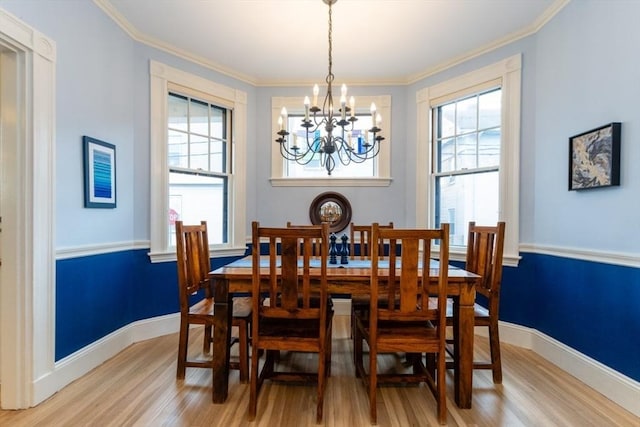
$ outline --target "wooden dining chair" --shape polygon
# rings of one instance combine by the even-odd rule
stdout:
[[[373,242],[371,238],[372,228],[372,224],[360,225],[352,223],[350,225],[350,258],[364,260],[371,256],[372,248],[375,248],[382,257],[385,252],[384,241]],[[356,312],[363,312],[369,309],[369,297],[365,295],[359,295],[351,297],[351,336],[353,337],[355,322],[355,318]],[[386,225],[379,225],[380,228],[393,228],[393,222],[390,222]],[[356,255],[356,247],[358,248],[358,255]],[[358,242],[357,246],[356,241]]]
[[[356,374],[363,379],[369,395],[370,420],[374,425],[377,421],[376,401],[377,385],[383,383],[400,384],[425,382],[436,399],[438,421],[445,425],[447,415],[445,374],[446,321],[449,239],[449,224],[442,224],[441,229],[383,229],[373,223],[372,238],[376,241],[381,238],[390,243],[388,261],[382,259],[378,252],[373,252],[371,257],[372,267],[370,286],[370,305],[367,315],[357,314],[354,342],[354,351],[356,355]],[[404,352],[412,366],[412,372],[378,372],[378,354]],[[430,266],[432,243],[437,240],[440,246],[440,257],[437,269]],[[426,352],[435,362],[435,371],[426,367],[420,355]],[[364,366],[363,342],[369,346],[368,369]],[[430,290],[430,275],[437,275],[437,285]],[[388,268],[388,280],[382,281],[378,276],[387,276],[379,272]],[[430,295],[436,298],[435,303],[429,305]],[[380,296],[386,296],[385,304],[380,304]]]
[[[488,327],[490,348],[490,361],[474,361],[473,369],[491,369],[494,383],[499,385],[502,381],[502,375],[499,332],[498,322],[499,318],[500,286],[501,286],[503,253],[505,232],[505,222],[499,222],[494,226],[480,226],[473,222],[469,222],[465,270],[475,273],[482,276],[481,282],[476,285],[476,291],[477,299],[474,308],[475,327]],[[455,316],[453,303],[449,300],[447,318],[447,324],[452,327]],[[449,354],[456,358],[456,349],[452,346],[456,342],[455,338],[449,341],[448,350]],[[486,301],[486,308],[477,301],[483,297]],[[453,362],[447,362],[447,368],[453,368]]]
[[[195,324],[204,325],[205,330],[204,334],[203,353],[209,353],[213,340],[213,335],[216,324],[213,311],[214,305],[210,280],[207,275],[211,269],[210,264],[207,224],[204,220],[198,225],[184,225],[182,221],[175,221],[176,235],[177,263],[180,310],[180,326],[177,368],[177,379],[184,379],[187,367],[214,368],[211,360],[188,358],[188,347],[190,326]],[[251,299],[247,297],[235,297],[233,303],[232,326],[238,327],[238,338],[233,340],[231,344],[238,343],[239,347],[239,360],[230,364],[231,369],[239,369],[240,381],[246,383],[249,376],[249,327],[251,320]]]
[[[317,395],[316,422],[322,422],[326,382],[330,372],[332,327],[333,312],[329,303],[329,295],[327,289],[327,269],[328,253],[322,250],[318,256],[313,257],[311,249],[313,241],[318,241],[327,248],[329,235],[328,224],[315,227],[262,228],[258,222],[252,222],[252,339],[253,351],[264,351],[267,356],[260,372],[257,358],[252,358],[250,389],[249,420],[256,419],[258,395],[264,380],[302,382],[317,382]],[[276,370],[275,355],[281,351],[316,353],[318,360],[318,373]],[[268,241],[268,257],[262,257],[261,245],[262,241]],[[315,275],[312,283],[311,268],[319,270],[319,276]],[[261,266],[261,259],[267,259],[268,267]]]

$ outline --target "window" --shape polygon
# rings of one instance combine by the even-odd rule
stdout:
[[[474,221],[480,224],[491,224],[498,221],[498,207],[501,128],[501,88],[496,88],[442,104],[432,108],[433,138],[433,159],[432,174],[434,178],[435,226],[439,228],[441,221],[451,223],[450,246],[465,246],[467,236],[465,224]]]
[[[172,224],[175,220],[181,220],[188,224],[197,224],[202,220],[207,221],[209,242],[215,244],[224,244],[228,242],[228,234],[226,214],[228,210],[227,190],[229,179],[230,151],[229,146],[232,111],[201,100],[170,92],[168,96],[168,156],[169,178],[169,224],[170,246],[175,246],[175,230]]]
[[[150,209],[151,227],[150,257],[154,261],[175,260],[175,220],[180,219],[189,224],[196,224],[203,220],[207,220],[212,256],[224,256],[243,255],[246,249],[245,212],[245,177],[239,171],[245,170],[246,123],[246,94],[242,92],[156,62],[151,60],[151,163],[150,167],[151,197]]]
[[[494,224],[501,219],[507,222],[507,232],[505,238],[505,264],[516,265],[518,258],[519,157],[521,61],[520,54],[503,61],[439,84],[417,91],[418,127],[416,201],[416,222],[418,226],[438,227],[442,221],[451,223],[451,259],[464,259],[468,221],[474,221],[479,224]]]
[[[358,142],[358,137],[365,137],[364,130],[371,127],[370,105],[373,101],[382,117],[381,134],[385,139],[381,143],[379,155],[375,158],[359,164],[352,163],[343,167],[340,161],[336,159],[336,166],[331,176],[327,176],[327,172],[320,164],[319,156],[312,160],[306,165],[299,165],[292,161],[285,160],[280,153],[279,146],[275,141],[275,137],[278,130],[278,121],[282,107],[286,107],[289,114],[287,122],[290,135],[289,143],[293,144],[293,135],[296,135],[298,145],[306,145],[306,135],[305,130],[301,125],[304,112],[303,98],[277,97],[272,98],[272,131],[270,135],[272,151],[272,175],[271,182],[273,186],[334,186],[339,185],[350,186],[354,185],[365,186],[388,186],[390,182],[391,96],[356,96],[356,115],[358,119],[352,141],[355,147]]]

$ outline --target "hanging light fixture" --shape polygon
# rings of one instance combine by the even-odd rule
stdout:
[[[328,33],[328,73],[326,77],[327,91],[321,109],[318,105],[319,86],[314,84],[313,91],[313,103],[311,104],[308,95],[304,99],[304,117],[301,125],[305,130],[305,136],[300,147],[296,133],[289,139],[287,110],[284,106],[278,121],[279,129],[277,133],[278,137],[275,141],[280,145],[280,153],[285,159],[305,166],[318,155],[322,165],[330,176],[336,165],[337,159],[345,166],[352,162],[361,163],[378,155],[380,148],[380,142],[385,139],[379,135],[380,130],[381,116],[377,112],[374,102],[370,106],[372,128],[364,131],[354,130],[354,124],[358,120],[355,114],[355,100],[352,95],[347,106],[347,86],[342,84],[339,108],[335,110],[332,89],[334,77],[332,71],[332,6],[338,0],[322,0],[329,6]],[[324,136],[319,132],[322,127],[326,131]]]

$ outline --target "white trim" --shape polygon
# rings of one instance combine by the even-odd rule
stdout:
[[[549,255],[566,258],[576,259],[593,262],[640,268],[640,254],[625,253],[573,248],[548,245],[524,244],[520,244],[520,251],[525,252]]]
[[[34,384],[34,394],[38,401],[42,401],[67,385],[86,374],[134,343],[178,332],[180,319],[179,312],[131,323],[98,340],[55,363],[55,369],[51,372],[37,380]]]
[[[362,106],[367,106],[374,102],[377,107],[378,113],[382,116],[381,135],[386,138],[381,142],[379,154],[377,160],[378,176],[374,178],[334,178],[330,177],[314,178],[305,178],[301,179],[284,177],[284,161],[280,153],[278,143],[274,142],[278,130],[278,121],[282,108],[286,107],[289,113],[303,113],[304,106],[300,97],[272,97],[272,127],[269,135],[271,150],[271,185],[280,187],[289,186],[295,187],[332,186],[367,186],[372,187],[389,186],[391,181],[391,129],[391,95],[380,95],[378,96],[358,96],[356,102]]]
[[[212,247],[212,256],[217,256],[244,246],[246,239],[246,156],[247,134],[247,94],[242,91],[223,85],[169,66],[150,59],[149,69],[150,75],[150,135],[151,139],[150,198],[150,218],[151,246],[149,256],[153,262],[164,259],[170,251],[167,233],[167,213],[169,209],[167,151],[167,96],[169,83],[173,83],[193,89],[214,97],[220,98],[232,105],[233,113],[233,158],[232,173],[229,178],[229,221],[230,241],[228,245]]]
[[[0,375],[2,382],[1,405],[3,409],[17,409],[29,407],[40,402],[32,389],[36,379],[48,375],[53,368],[55,357],[55,264],[54,260],[55,226],[55,85],[56,43],[0,7],[0,53],[2,57],[1,88],[3,108],[16,112],[14,121],[2,122],[2,159],[14,159],[2,163],[2,189],[0,204],[2,208],[2,267],[0,271]]]
[[[640,383],[583,354],[568,346],[534,329],[508,323],[501,321],[499,325],[501,342],[510,344],[529,349],[578,379],[636,416],[640,416]],[[476,328],[477,333],[487,328]],[[485,335],[481,333],[477,335]]]
[[[499,219],[506,222],[504,257],[508,262],[517,264],[519,257],[518,251],[519,233],[519,168],[521,85],[521,54],[517,54],[496,63],[432,86],[421,89],[416,92],[417,126],[416,163],[416,226],[421,227],[430,227],[432,220],[434,189],[430,172],[432,161],[431,145],[432,125],[430,119],[430,113],[434,100],[496,79],[501,79],[502,95],[502,135],[500,169]]]
[[[113,6],[108,0],[93,0],[95,4],[127,34],[134,40],[146,45],[169,53],[175,56],[255,86],[269,87],[278,86],[310,86],[314,83],[310,81],[292,81],[276,80],[260,81],[254,76],[247,75],[223,66],[208,59],[180,49],[163,41],[153,38],[141,32],[135,27],[120,13]],[[428,69],[424,71],[407,76],[400,76],[396,78],[376,79],[361,81],[359,85],[374,86],[397,86],[413,84],[428,77],[439,73],[445,70],[534,34],[539,30],[568,4],[570,0],[555,0],[537,20],[530,25],[518,31]]]

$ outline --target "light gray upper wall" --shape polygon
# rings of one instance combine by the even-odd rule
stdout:
[[[134,118],[133,87],[133,56],[135,43],[109,18],[90,1],[65,1],[4,0],[0,5],[8,11],[55,41],[57,45],[56,80],[56,218],[56,247],[60,248],[116,242],[130,242],[133,236],[134,200],[133,176],[134,160],[133,122]],[[82,135],[87,135],[116,145],[116,175],[117,209],[84,209]]]
[[[637,55],[640,44],[640,1],[602,1],[582,0],[572,2],[537,34],[537,52],[535,114],[535,153],[534,231],[530,241],[535,244],[606,251],[640,254],[640,226],[638,222],[640,207],[640,118],[639,110],[640,92],[640,60]],[[568,137],[615,121],[622,123],[621,153],[621,182],[619,187],[568,192]]]

